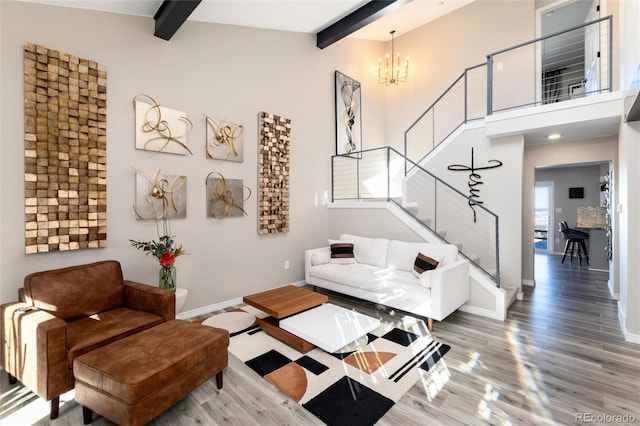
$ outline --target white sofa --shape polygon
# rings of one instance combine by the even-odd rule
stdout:
[[[457,246],[449,244],[407,242],[377,238],[369,238],[347,234],[341,234],[338,240],[353,243],[354,263],[344,264],[332,263],[330,246],[305,251],[305,279],[308,284],[345,294],[418,315],[428,318],[429,328],[432,329],[432,319],[441,321],[469,300],[469,260],[459,258]],[[419,278],[413,273],[414,265],[418,253],[422,253],[440,262],[437,268],[423,273]]]

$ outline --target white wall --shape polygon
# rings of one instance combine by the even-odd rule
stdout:
[[[484,206],[499,216],[499,246],[501,285],[519,288],[521,281],[521,251],[520,230],[522,226],[520,213],[522,208],[521,193],[523,146],[524,142],[522,136],[515,136],[490,140],[485,135],[485,127],[468,130],[453,142],[453,150],[449,147],[431,158],[426,168],[432,173],[451,185],[463,194],[469,194],[468,180],[470,173],[447,170],[448,166],[454,164],[471,165],[471,148],[474,148],[474,164],[477,168],[493,164],[489,160],[503,161],[503,165],[497,168],[479,171],[483,184],[479,186],[480,190],[479,194]],[[470,209],[466,220],[473,221]]]
[[[534,0],[505,1],[497,0],[477,0],[472,3],[396,39],[396,49],[411,56],[410,75],[406,83],[387,87],[387,140],[389,145],[403,153],[404,131],[464,72],[465,68],[487,62],[486,54],[535,38]],[[442,114],[450,114],[449,110]]]
[[[618,216],[621,227],[627,232],[620,235],[621,254],[620,259],[620,299],[619,308],[622,326],[629,339],[640,344],[640,261],[640,241],[637,237],[640,233],[640,173],[640,122],[622,123],[620,127],[619,144],[619,190],[621,195],[619,199],[620,209]],[[621,81],[624,89],[628,90],[633,86],[636,91],[640,82],[640,28],[640,3],[635,0],[620,0],[622,26],[621,45],[622,56],[621,67]]]
[[[149,173],[185,174],[188,178],[187,219],[172,221],[173,234],[191,255],[177,258],[178,285],[190,290],[185,310],[206,306],[260,290],[304,279],[303,250],[325,242],[328,230],[328,212],[321,195],[330,189],[330,155],[335,153],[334,78],[335,68],[363,82],[363,135],[368,144],[382,144],[385,131],[382,93],[375,82],[365,79],[368,69],[361,59],[376,56],[379,43],[348,39],[323,50],[316,49],[314,35],[187,22],[169,42],[153,37],[153,19],[2,0],[0,4],[1,78],[0,189],[2,197],[0,277],[1,301],[13,301],[26,273],[105,259],[118,259],[122,264],[126,278],[157,285],[158,262],[129,245],[129,238],[148,240],[157,238],[153,221],[136,221],[132,207],[134,203],[134,167]],[[107,69],[108,112],[107,117],[108,248],[24,255],[23,45],[27,41],[102,63]],[[291,188],[290,233],[263,236],[257,235],[257,123],[260,110],[292,118],[291,149]],[[149,153],[134,149],[134,123],[133,96],[145,92],[167,107],[185,111],[195,126],[188,140],[194,156]],[[243,179],[254,193],[245,205],[248,217],[217,220],[205,216],[205,176],[215,170],[228,178]],[[213,161],[204,157],[205,125],[203,113],[245,125],[244,163]],[[290,260],[291,268],[285,271],[284,260]]]

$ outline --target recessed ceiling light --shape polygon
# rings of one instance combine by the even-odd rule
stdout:
[[[559,133],[552,133],[554,134],[549,134],[548,139],[553,140],[561,138],[561,134]]]

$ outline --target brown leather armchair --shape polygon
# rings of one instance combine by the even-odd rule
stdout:
[[[89,264],[34,273],[25,278],[24,287],[19,290],[19,302],[0,304],[0,313],[3,321],[2,330],[2,365],[9,375],[10,383],[20,380],[25,386],[44,399],[51,400],[51,419],[58,418],[59,395],[74,388],[73,362],[76,357],[120,339],[175,318],[175,294],[149,285],[124,280],[120,264],[116,261],[103,261]]]

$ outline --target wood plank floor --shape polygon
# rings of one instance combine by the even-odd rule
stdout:
[[[574,263],[561,265],[559,256],[536,255],[536,288],[525,287],[525,300],[514,302],[504,323],[460,312],[435,325],[433,337],[452,346],[444,361],[447,368],[442,375],[447,381],[441,389],[432,383],[418,383],[379,421],[378,425],[566,425],[580,423],[611,424],[640,424],[640,345],[625,343],[617,318],[617,304],[609,297],[606,273],[591,271]],[[225,370],[224,389],[218,391],[213,380],[204,384],[153,421],[152,425],[314,425],[322,423],[230,355],[229,369]],[[17,420],[16,413],[27,407],[38,405],[43,413],[30,423],[41,425],[82,425],[82,411],[69,394],[63,396],[60,418],[53,422],[47,418],[48,405],[19,385],[8,387],[6,374],[2,374],[2,402],[0,422],[3,426]],[[390,321],[403,315],[399,312],[391,313],[329,292],[330,301]],[[93,425],[110,425],[109,421],[99,416]]]

